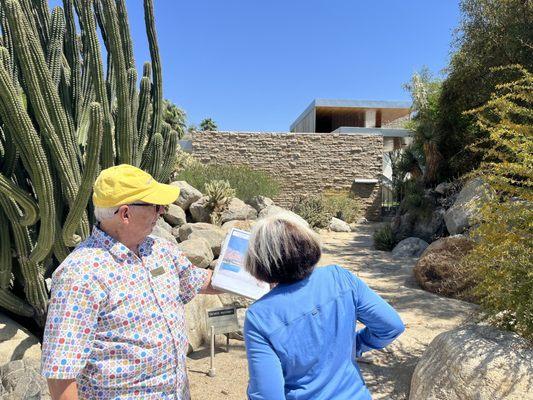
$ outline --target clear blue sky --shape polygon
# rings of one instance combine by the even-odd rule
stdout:
[[[437,75],[448,63],[453,30],[457,27],[459,19],[458,0],[195,0],[154,0],[157,29],[163,68],[164,95],[186,111],[189,122],[197,125],[205,117],[213,118],[221,130],[288,131],[289,126],[314,98],[335,98],[377,100],[409,100],[409,95],[401,88],[411,75],[425,65]],[[141,0],[127,0],[127,3],[139,72],[144,61],[149,60]]]

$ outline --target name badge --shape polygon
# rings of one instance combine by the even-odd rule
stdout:
[[[162,266],[155,269],[150,270],[152,277],[156,277],[162,275],[166,272],[164,268]]]

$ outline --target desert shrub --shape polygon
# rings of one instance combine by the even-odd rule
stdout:
[[[332,192],[330,193],[325,193],[323,197],[327,209],[329,209],[332,216],[340,219],[348,223],[355,223],[361,214],[361,203],[349,193],[345,192]]]
[[[463,260],[463,267],[471,271],[476,281],[474,292],[486,314],[493,323],[516,332],[533,341],[533,136],[533,74],[519,66],[505,67],[506,73],[513,72],[519,76],[509,83],[496,86],[497,90],[488,103],[470,113],[476,117],[479,128],[487,133],[492,144],[479,168],[471,175],[480,175],[495,191],[498,195],[487,201],[481,210],[481,223],[472,233],[476,240],[475,248]]]
[[[391,251],[397,243],[394,236],[391,226],[388,224],[374,232],[373,238],[374,242],[374,247],[378,250]]]
[[[220,164],[211,164],[203,165],[199,163],[193,163],[186,168],[176,174],[175,180],[183,180],[204,193],[206,188],[206,184],[212,181],[219,180],[227,181],[231,187],[235,189],[237,198],[246,201],[255,196],[261,195],[268,197],[274,197],[280,192],[280,185],[278,181],[263,171],[254,170],[247,166],[239,166]]]
[[[235,197],[236,191],[232,188],[227,180],[215,180],[205,184],[205,194],[208,199],[208,205],[212,210],[211,215],[211,222],[216,225],[220,225],[222,212],[227,209],[229,203],[231,198]]]
[[[173,179],[176,180],[176,176],[181,172],[187,169],[191,168],[202,167],[200,161],[190,154],[180,149],[177,152],[176,162],[174,168]]]
[[[426,218],[431,214],[432,208],[431,202],[429,200],[425,195],[423,183],[420,181],[411,179],[401,183],[402,199],[400,206],[400,210],[401,214],[409,212],[416,218],[420,218],[422,219]]]
[[[291,208],[291,210],[307,221],[312,228],[324,228],[328,226],[331,220],[332,216],[330,209],[322,196],[312,196],[297,200]]]

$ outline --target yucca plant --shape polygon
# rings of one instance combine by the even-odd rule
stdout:
[[[159,180],[166,181],[174,167],[178,136],[176,132],[162,122],[162,75],[156,35],[152,0],[144,0],[145,21],[152,64],[146,63],[137,89],[137,76],[125,0],[63,0],[63,7],[55,7],[51,12],[46,1],[14,0],[0,0],[0,303],[0,307],[22,316],[33,317],[42,325],[47,308],[48,294],[44,279],[69,253],[71,248],[90,233],[91,218],[89,202],[93,181],[101,169],[123,163],[141,166]],[[105,71],[99,36],[103,38],[107,60]]]

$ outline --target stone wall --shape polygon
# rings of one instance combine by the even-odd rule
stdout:
[[[383,156],[383,138],[379,136],[366,136],[350,134],[284,133],[214,132],[198,132],[193,135],[192,144],[192,154],[203,163],[221,163],[237,165],[247,165],[256,169],[265,171],[280,180],[282,187],[280,195],[274,199],[280,206],[289,207],[302,196],[317,194],[327,190],[352,189],[364,204],[365,217],[374,221],[380,218],[381,202],[381,190],[377,183],[353,184],[354,179],[377,179],[382,172]]]

